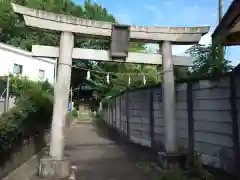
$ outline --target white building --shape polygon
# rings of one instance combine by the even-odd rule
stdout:
[[[32,80],[36,80],[47,79],[50,83],[54,84],[55,80],[55,74],[56,60],[48,58],[44,58],[32,57],[32,53],[12,46],[1,43],[0,44],[0,76],[4,76],[8,75],[8,73],[16,74],[20,74],[27,77]]]

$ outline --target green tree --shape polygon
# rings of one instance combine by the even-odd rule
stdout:
[[[216,47],[215,52],[215,54],[212,45],[207,46],[198,44],[197,44],[195,45],[194,45],[186,51],[193,59],[194,61],[194,67],[193,65],[191,76],[194,77],[200,77],[217,76],[227,72],[232,69],[230,62],[223,57],[222,58],[222,53],[218,53],[222,50],[221,47]]]
[[[116,69],[112,68],[113,64],[109,63],[107,68],[105,65],[104,69],[99,65],[94,66],[93,70],[95,71],[92,75],[93,78],[89,81],[94,90],[94,95],[95,99],[100,101],[101,100],[110,96],[113,96],[127,89],[138,88],[155,84],[160,82],[161,78],[161,75],[157,66],[148,65],[128,64],[118,64]],[[109,79],[110,83],[108,85],[107,78],[107,74],[105,73],[100,73],[102,72],[110,72],[109,75]],[[144,78],[145,76],[146,84],[144,84],[144,83]],[[129,76],[130,78],[130,85],[129,83]],[[116,65],[114,65],[115,67],[116,68]]]
[[[32,44],[54,45],[53,46],[59,45],[59,34],[52,32],[48,32],[43,30],[39,30],[33,29],[26,27],[24,22],[21,16],[15,14],[11,7],[11,1],[7,0],[2,0],[0,6],[0,26],[4,32],[0,34],[0,41],[9,44],[29,50],[31,50]],[[36,8],[57,13],[60,13],[84,18],[97,20],[110,22],[114,23],[115,19],[112,15],[107,12],[106,9],[95,3],[93,4],[89,1],[85,1],[83,7],[79,6],[75,4],[70,0],[18,0],[14,0],[16,3],[33,8]],[[93,47],[99,49],[106,49],[107,45],[105,41],[87,40],[83,40],[76,38],[75,46],[80,47],[87,47],[85,48]]]
[[[40,29],[33,29],[26,26],[22,17],[13,12],[11,5],[9,0],[2,0],[0,6],[0,27],[4,30],[0,35],[0,41],[12,45],[28,50],[31,50],[32,44],[38,44],[54,46],[59,46],[59,33],[51,32]],[[102,72],[112,72],[111,81],[111,85],[106,85],[105,78],[106,80],[106,75],[101,73],[93,74],[91,84],[95,89],[95,93],[99,97],[103,97],[125,89],[128,85],[128,75],[113,75],[116,73],[146,73],[151,74],[146,77],[147,81],[147,84],[157,82],[156,77],[157,68],[152,66],[135,65],[114,63],[109,63],[101,62],[93,63],[93,61],[73,60],[73,65],[84,68],[98,70]],[[57,13],[60,13],[93,20],[102,21],[113,23],[118,23],[114,17],[104,8],[100,5],[96,3],[91,3],[91,0],[86,0],[82,6],[76,5],[70,0],[14,0],[14,2],[28,7],[40,9]],[[76,37],[75,43],[75,47],[98,49],[109,49],[110,41],[108,40],[80,39]],[[145,47],[143,43],[130,43],[129,47],[129,51],[141,52],[145,51]],[[142,75],[131,76],[132,82],[130,87],[138,87],[142,86]],[[81,77],[86,77],[86,71],[82,71]],[[99,88],[103,86],[103,89]]]

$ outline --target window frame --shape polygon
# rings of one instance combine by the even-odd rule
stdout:
[[[14,74],[19,75],[20,73],[20,76],[23,72],[23,65],[15,63],[14,62],[13,73]],[[16,68],[18,68],[19,72],[16,72]]]
[[[44,79],[45,78],[45,70],[44,69],[39,69],[39,71],[38,71],[38,77],[39,79]],[[43,75],[41,76],[41,75]],[[42,74],[41,73],[42,73]]]

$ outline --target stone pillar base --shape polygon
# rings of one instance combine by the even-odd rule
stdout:
[[[69,178],[70,174],[70,161],[66,158],[65,158],[62,160],[58,160],[54,159],[51,157],[44,157],[40,159],[40,162],[38,176],[32,178],[32,180],[59,180],[64,180]]]
[[[182,156],[183,155],[176,153],[170,153],[168,154],[164,152],[158,152],[158,158],[160,165],[160,167],[164,169],[164,170],[168,169],[177,168],[181,168],[180,160]]]
[[[44,178],[37,176],[35,176],[30,179],[32,180],[69,180],[69,178],[59,178],[61,179],[57,178]]]

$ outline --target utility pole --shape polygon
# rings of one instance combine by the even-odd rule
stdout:
[[[218,9],[219,19],[219,23],[220,23],[223,16],[223,1],[222,0],[218,0]]]
[[[223,15],[223,0],[218,0],[218,10],[219,20],[219,24],[221,22]],[[219,53],[218,59],[219,57],[221,59],[222,57],[224,61],[224,46],[220,45],[219,46],[219,51],[218,49]]]

